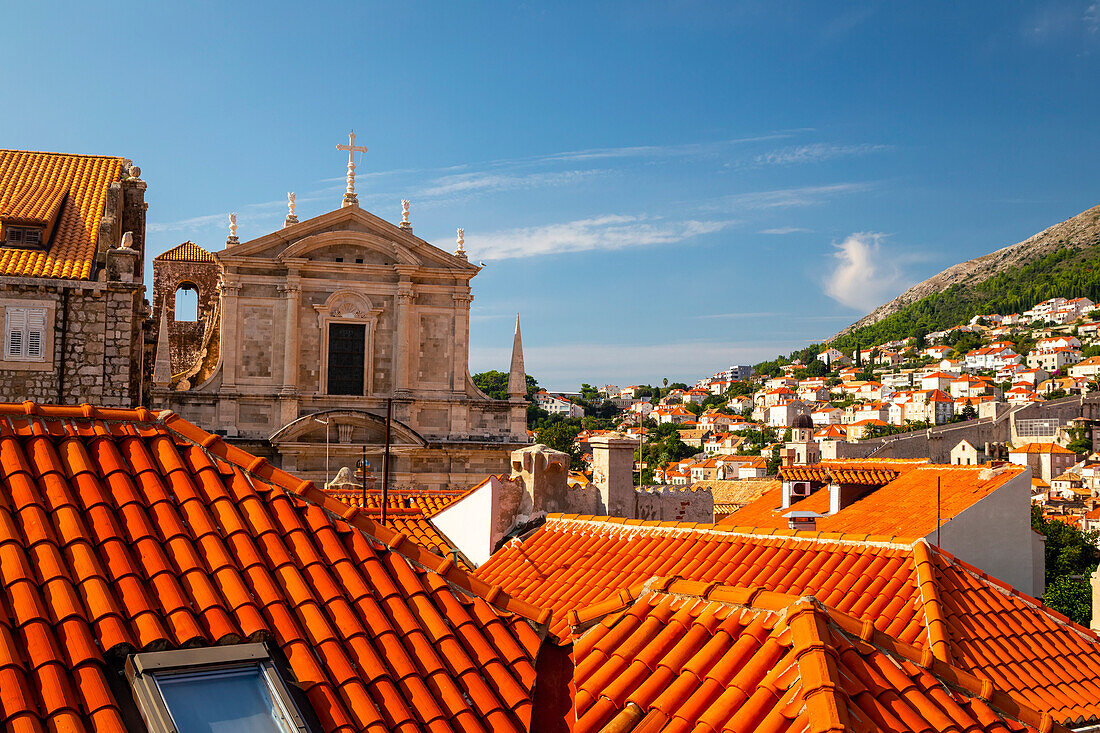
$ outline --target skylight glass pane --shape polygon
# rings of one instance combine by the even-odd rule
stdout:
[[[293,733],[274,699],[262,669],[257,665],[253,666],[183,673],[157,674],[155,680],[179,733]]]

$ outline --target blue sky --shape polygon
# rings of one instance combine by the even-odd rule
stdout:
[[[545,385],[565,390],[589,383],[692,380],[736,362],[754,362],[820,340],[942,267],[1017,241],[1100,202],[1096,171],[1100,170],[1100,8],[1095,1],[934,3],[622,2],[618,3],[326,3],[20,4],[3,10],[8,33],[0,50],[0,146],[123,155],[141,166],[149,185],[148,242],[154,255],[188,238],[212,250],[223,246],[228,212],[238,211],[242,241],[281,226],[287,190],[297,192],[300,218],[339,206],[346,159],[334,149],[352,127],[367,147],[357,186],[363,207],[396,223],[402,198],[411,198],[414,233],[449,250],[461,225],[473,260],[487,263],[473,282],[471,369],[507,368],[514,314],[521,313],[528,370]]]

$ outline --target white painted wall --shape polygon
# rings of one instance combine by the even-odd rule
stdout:
[[[1031,530],[1031,470],[1025,470],[1004,485],[942,525],[939,547],[1023,592],[1033,596],[1041,596],[1043,589],[1041,582],[1045,569],[1034,567],[1044,556],[1033,547],[1042,540]],[[936,532],[934,531],[924,538],[931,544],[936,544]]]
[[[469,494],[454,502],[432,517],[430,521],[474,564],[479,565],[487,561],[493,550],[492,525],[497,512],[494,503],[495,493],[493,484],[495,479],[491,478]]]

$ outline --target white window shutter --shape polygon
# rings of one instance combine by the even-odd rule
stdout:
[[[42,308],[27,309],[26,350],[26,357],[40,359],[43,355],[46,321],[46,310]]]
[[[27,315],[27,309],[20,307],[10,307],[6,310],[5,345],[5,358],[18,358],[24,355],[25,344],[24,334],[26,329]]]

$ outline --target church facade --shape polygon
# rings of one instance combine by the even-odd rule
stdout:
[[[300,223],[291,211],[282,229],[244,243],[231,234],[224,251],[210,252],[188,242],[154,259],[154,322],[159,326],[151,401],[268,457],[282,467],[320,484],[365,457],[375,475],[381,469],[389,409],[390,475],[393,487],[419,488],[465,487],[508,469],[510,452],[528,443],[522,351],[517,323],[508,400],[491,400],[475,386],[468,371],[470,282],[480,268],[469,263],[463,250],[448,253],[413,235],[407,220],[396,226],[358,207],[351,183],[342,207]],[[176,296],[183,290],[197,290],[199,308],[193,320],[176,320]]]

